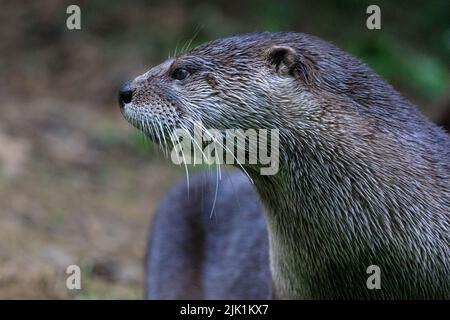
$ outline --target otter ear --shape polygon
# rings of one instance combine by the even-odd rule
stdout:
[[[291,74],[292,75],[295,68],[296,54],[295,50],[293,48],[286,46],[272,46],[267,50],[266,54],[266,58],[270,64],[275,70],[278,74],[283,75],[287,75]]]
[[[316,73],[313,62],[305,58],[301,54],[297,53],[295,49],[289,46],[271,46],[266,52],[266,58],[269,63],[274,69],[278,74],[286,76],[292,76],[301,80],[306,83],[310,83]]]

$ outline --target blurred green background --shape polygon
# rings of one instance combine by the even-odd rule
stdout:
[[[1,1],[0,56],[0,113],[0,298],[141,298],[143,289],[143,259],[148,225],[151,220],[151,213],[171,183],[183,175],[183,170],[169,163],[131,127],[122,119],[116,103],[117,88],[124,80],[135,77],[180,49],[192,39],[192,46],[227,35],[256,31],[299,31],[319,36],[358,56],[421,108],[433,121],[450,128],[450,2],[446,0],[422,1],[258,1],[254,0],[242,1],[108,1],[104,0],[76,1],[43,0],[22,2]],[[82,290],[69,291],[65,286],[65,269],[70,263],[82,266]],[[371,4],[380,5],[382,17],[382,29],[373,31],[366,29],[366,7]],[[69,4],[78,4],[81,9],[81,30],[70,31],[66,27],[66,9]]]

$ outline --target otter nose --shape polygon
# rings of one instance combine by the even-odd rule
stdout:
[[[133,93],[131,87],[131,81],[126,81],[126,82],[122,84],[122,85],[119,89],[118,98],[120,107],[123,108],[125,104],[130,103],[132,99],[132,95]]]

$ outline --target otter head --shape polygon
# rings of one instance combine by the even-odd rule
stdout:
[[[219,129],[266,129],[281,128],[287,123],[286,119],[294,117],[298,112],[294,109],[290,110],[287,106],[297,104],[307,96],[315,70],[313,62],[291,45],[292,35],[288,34],[259,33],[222,39],[207,43],[166,61],[131,81],[124,84],[118,93],[121,110],[126,119],[145,133],[152,136],[152,132],[158,135],[166,134],[177,127],[189,129],[195,121],[201,121],[205,127]]]
[[[174,130],[182,129],[192,133],[196,124],[200,122],[204,128],[222,131],[229,129],[249,130],[254,129],[278,130],[280,167],[290,162],[289,158],[300,155],[309,157],[310,163],[322,158],[334,158],[338,149],[343,152],[344,147],[354,145],[354,141],[361,141],[361,154],[366,148],[366,139],[369,144],[377,126],[383,119],[400,118],[405,116],[398,106],[400,97],[363,64],[334,46],[317,38],[298,33],[255,33],[221,39],[207,43],[166,61],[124,85],[119,92],[121,110],[126,119],[156,142],[168,147],[173,143]],[[381,115],[389,113],[389,118]]]

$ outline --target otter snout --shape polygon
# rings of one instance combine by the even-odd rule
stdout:
[[[120,108],[123,108],[125,104],[127,104],[131,102],[133,94],[133,91],[131,87],[131,81],[125,81],[119,89],[118,95],[118,99]]]

